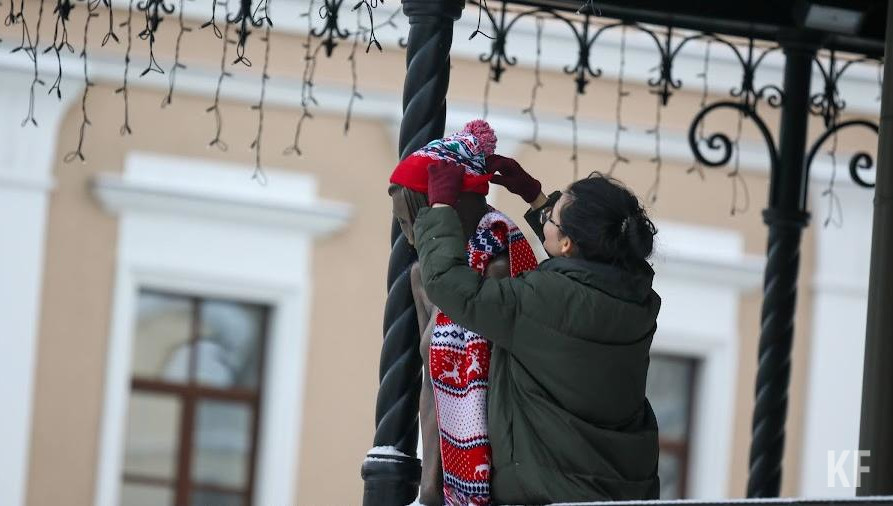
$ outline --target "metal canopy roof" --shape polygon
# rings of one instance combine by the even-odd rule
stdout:
[[[817,39],[823,48],[853,53],[877,58],[883,56],[887,2],[883,0],[760,0],[590,0],[598,15],[633,22],[639,22],[669,26],[693,30],[768,40],[777,40],[783,34],[798,30],[803,37]],[[809,7],[824,6],[862,13],[861,20],[855,33],[835,33],[831,31],[814,29],[804,26],[805,15]],[[575,12],[581,9],[581,0],[510,0],[514,4],[550,8]]]

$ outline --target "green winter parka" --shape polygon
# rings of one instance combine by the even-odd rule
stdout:
[[[491,493],[496,504],[543,504],[553,502],[653,499],[659,498],[657,422],[644,393],[651,346],[661,299],[651,287],[653,272],[645,262],[635,274],[613,266],[568,257],[545,260],[537,269],[515,278],[484,279],[466,264],[465,237],[456,211],[452,207],[422,208],[414,225],[424,287],[431,301],[457,323],[486,337],[493,345],[489,377],[488,428],[492,448]]]

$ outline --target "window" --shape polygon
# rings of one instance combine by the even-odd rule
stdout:
[[[689,463],[689,449],[691,437],[691,416],[693,403],[694,377],[698,361],[690,358],[656,354],[651,356],[646,388],[646,394],[655,412],[658,421],[660,454],[658,469],[661,482],[661,499],[678,499],[686,497],[687,470]]]
[[[190,505],[247,506],[251,504],[260,410],[261,381],[268,308],[258,305],[144,291],[139,294],[131,373],[131,390],[128,409],[121,502],[125,506],[185,506]]]

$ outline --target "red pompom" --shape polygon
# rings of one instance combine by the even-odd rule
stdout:
[[[494,154],[497,141],[495,133],[491,126],[484,119],[476,119],[466,124],[463,131],[474,135],[477,139],[482,152],[485,156]]]

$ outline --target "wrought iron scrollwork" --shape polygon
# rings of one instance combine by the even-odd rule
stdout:
[[[320,29],[312,29],[310,33],[314,37],[323,39],[321,43],[325,50],[327,57],[331,57],[335,48],[338,44],[338,40],[346,40],[350,35],[349,31],[338,26],[338,15],[344,0],[324,0],[323,4],[319,9],[319,17],[325,21],[325,25]]]
[[[859,119],[836,123],[820,135],[812,145],[808,153],[806,163],[807,168],[811,167],[815,157],[823,145],[831,138],[842,130],[849,128],[858,127],[865,128],[873,132],[877,135],[879,132],[879,128],[878,124],[867,120]],[[865,188],[873,188],[875,184],[864,179],[859,171],[864,171],[874,167],[874,158],[870,153],[864,152],[857,152],[851,157],[848,165],[850,175],[854,182],[858,185]]]
[[[830,127],[839,118],[840,114],[846,107],[846,103],[840,96],[838,85],[840,79],[843,75],[853,64],[867,61],[869,58],[862,58],[845,61],[840,65],[835,51],[830,51],[827,66],[818,57],[814,58],[814,65],[818,69],[823,80],[823,87],[821,92],[815,94],[810,97],[810,113],[822,117],[826,128]]]
[[[490,53],[480,55],[479,60],[484,63],[488,63],[490,68],[490,79],[495,82],[499,82],[501,77],[507,66],[514,66],[517,62],[517,58],[507,56],[505,47],[508,31],[514,24],[519,19],[528,13],[521,14],[514,18],[510,23],[506,24],[506,2],[503,0],[498,23],[484,3],[479,6],[480,10],[486,13],[493,26],[494,32],[493,36],[486,35],[478,29],[468,38],[470,39],[479,33],[487,37],[492,39]]]
[[[653,88],[652,92],[661,97],[661,105],[666,106],[674,90],[681,89],[682,81],[673,77],[673,63],[683,47],[689,42],[707,37],[704,33],[698,33],[685,37],[673,48],[673,27],[668,27],[664,35],[664,41],[660,40],[656,33],[639,25],[634,25],[641,31],[649,35],[655,43],[660,54],[659,73],[657,77],[649,79],[647,84]]]
[[[760,132],[766,143],[771,166],[774,171],[778,167],[779,158],[774,139],[769,128],[761,117],[750,107],[744,103],[729,101],[722,101],[711,104],[700,111],[693,120],[689,128],[688,135],[689,144],[697,161],[705,166],[713,168],[725,166],[730,160],[733,154],[733,142],[725,133],[717,132],[709,135],[699,141],[698,130],[702,122],[711,112],[721,109],[730,109],[735,110],[752,120]],[[711,150],[721,152],[719,159],[709,159],[701,151],[701,143],[705,144]]]
[[[232,62],[233,64],[240,63],[250,67],[252,63],[245,55],[245,47],[249,37],[252,32],[250,28],[261,28],[265,26],[272,27],[272,20],[269,18],[267,0],[260,0],[256,6],[252,9],[252,0],[240,0],[240,5],[239,9],[235,14],[226,16],[227,22],[231,24],[238,25],[236,32],[238,36],[238,41],[236,45],[236,50],[237,58]]]
[[[731,210],[733,215],[748,208],[749,192],[739,170],[740,151],[739,145],[742,125],[745,118],[751,120],[760,133],[766,145],[771,169],[776,171],[781,164],[777,144],[768,126],[759,114],[758,107],[760,103],[764,102],[773,108],[780,108],[784,101],[784,91],[776,84],[768,84],[758,88],[755,83],[755,76],[758,69],[768,55],[778,50],[778,45],[760,50],[752,39],[748,41],[746,52],[742,52],[734,43],[712,34],[703,34],[702,38],[709,44],[717,43],[730,49],[742,67],[741,81],[739,85],[730,89],[729,94],[733,100],[724,100],[707,105],[702,101],[702,109],[692,120],[688,133],[688,141],[695,160],[695,167],[719,168],[728,165],[734,156],[734,163],[728,175],[732,179],[733,199]],[[724,133],[718,132],[707,135],[705,131],[705,120],[711,113],[720,109],[733,110],[738,113],[737,132],[734,139]],[[738,196],[743,196],[745,203],[739,206]],[[708,156],[705,151],[714,152],[714,156]]]
[[[866,57],[841,61],[834,51],[830,51],[825,65],[818,57],[814,58],[814,66],[818,69],[823,82],[821,91],[812,95],[809,102],[810,112],[814,115],[822,117],[825,130],[813,143],[808,152],[806,163],[807,171],[811,168],[816,156],[823,145],[830,139],[835,138],[843,130],[855,127],[865,128],[873,132],[877,135],[879,131],[879,125],[875,122],[863,119],[857,119],[840,122],[840,118],[846,107],[846,102],[841,98],[838,86],[841,78],[847,70],[855,64],[870,60]],[[858,152],[852,155],[848,164],[850,177],[857,185],[867,188],[871,188],[875,185],[863,178],[861,172],[874,167],[874,157],[868,152]],[[831,184],[833,188],[833,179]]]

